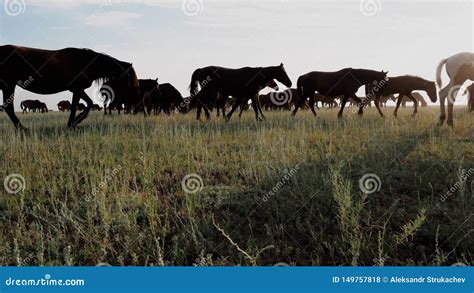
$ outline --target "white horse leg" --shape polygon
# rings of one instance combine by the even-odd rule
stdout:
[[[448,98],[448,116],[447,123],[449,126],[453,126],[453,111],[455,99],[457,97],[453,96],[452,98]]]
[[[439,94],[440,102],[440,118],[439,125],[441,126],[443,125],[446,118],[445,103],[445,101],[451,87],[451,81],[446,87],[441,90],[440,90]]]

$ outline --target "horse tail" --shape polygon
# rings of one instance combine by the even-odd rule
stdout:
[[[200,86],[201,78],[201,69],[198,69],[193,72],[190,85],[189,87],[191,96],[195,95],[197,92],[197,87],[199,83]]]
[[[441,60],[437,67],[436,74],[436,78],[437,84],[441,89],[442,85],[442,80],[441,73],[442,69],[446,62],[447,62],[448,58]]]
[[[20,108],[24,111],[26,108],[26,106],[23,100],[20,104]]]

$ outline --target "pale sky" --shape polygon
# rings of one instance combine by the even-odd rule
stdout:
[[[123,61],[133,62],[139,78],[159,78],[160,82],[171,82],[186,97],[192,72],[197,68],[212,65],[229,67],[258,66],[272,66],[283,62],[294,84],[299,76],[313,70],[334,71],[347,67],[387,70],[391,76],[406,74],[418,75],[427,79],[434,80],[436,66],[440,60],[459,52],[473,51],[473,1],[408,1],[362,0],[330,1],[306,0],[81,0],[0,0],[0,44],[11,44],[50,49],[69,47],[84,47],[109,54]],[[40,96],[25,92],[17,87],[16,111],[20,100],[33,98],[44,100],[55,109],[58,101],[71,98],[72,94],[68,92],[49,96]]]

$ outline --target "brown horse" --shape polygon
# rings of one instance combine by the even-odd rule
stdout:
[[[158,83],[157,79],[142,79],[138,80],[139,87],[138,94],[134,94],[130,88],[119,79],[114,79],[103,83],[99,91],[102,98],[104,110],[104,115],[112,115],[112,110],[117,110],[119,115],[123,109],[126,113],[142,111],[146,114],[145,109],[150,113],[152,106],[152,100],[155,99],[158,94]]]
[[[162,110],[166,114],[170,116],[171,112],[177,108],[180,112],[184,113],[187,109],[179,107],[179,106],[184,100],[181,94],[172,84],[169,83],[159,84],[158,97],[156,100],[153,101],[154,114],[159,114]]]
[[[29,111],[31,111],[41,113],[47,113],[48,111],[47,105],[44,103],[38,100],[25,100],[20,103],[20,107],[23,111],[23,114],[25,114]]]
[[[397,113],[404,96],[406,96],[415,103],[414,111],[412,115],[416,115],[418,107],[418,103],[412,93],[414,91],[425,91],[433,103],[437,101],[436,85],[433,81],[429,81],[417,76],[405,75],[404,76],[390,77],[386,83],[379,88],[375,88],[373,84],[367,84],[366,89],[368,96],[373,95],[375,100],[375,105],[381,117],[384,117],[379,105],[380,100],[380,96],[386,96],[394,94],[399,94],[396,107],[394,112],[394,116],[397,117]]]
[[[299,77],[297,84],[297,88],[302,99],[300,99],[300,103],[296,105],[292,115],[295,116],[298,110],[303,104],[306,99],[310,99],[310,109],[316,117],[316,113],[314,107],[315,102],[314,95],[316,91],[320,94],[327,97],[335,97],[342,96],[341,108],[338,114],[338,118],[342,118],[344,108],[349,98],[352,98],[360,104],[359,111],[359,115],[363,115],[363,108],[362,101],[356,95],[356,93],[361,86],[370,83],[380,83],[387,79],[387,73],[383,71],[380,72],[366,69],[360,69],[346,68],[336,72],[322,72],[314,71],[306,74]]]
[[[70,111],[71,107],[71,103],[70,102],[65,100],[66,101],[61,101],[57,104],[58,110],[63,112],[68,111]]]
[[[71,111],[68,126],[75,127],[87,117],[93,103],[84,90],[90,87],[94,81],[113,79],[119,79],[130,88],[138,93],[138,81],[132,64],[120,61],[104,54],[97,53],[88,49],[69,48],[58,50],[47,50],[9,45],[0,46],[0,88],[3,93],[4,108],[16,128],[25,129],[15,115],[13,102],[16,84],[22,84],[25,90],[35,93],[44,95],[53,94],[68,90],[73,93]],[[86,110],[76,117],[77,106],[82,98],[87,104]],[[29,82],[21,82],[26,80]]]
[[[194,71],[191,79],[190,88],[191,96],[198,94],[198,86],[201,86],[201,92],[199,92],[199,98],[204,104],[211,99],[215,98],[214,92],[220,93],[225,97],[231,96],[237,98],[237,102],[233,106],[231,111],[225,117],[228,121],[234,112],[240,105],[246,101],[251,100],[255,114],[257,120],[262,120],[264,116],[260,117],[261,111],[258,101],[258,93],[268,82],[274,79],[282,83],[287,87],[291,87],[292,83],[285,70],[283,63],[278,66],[253,68],[251,67],[246,67],[238,69],[232,69],[214,66],[205,67]],[[205,107],[204,107],[207,117],[211,117]],[[198,113],[200,113],[199,109],[201,102],[198,106]]]
[[[426,101],[421,94],[417,92],[413,92],[412,94],[415,99],[416,99],[417,103],[418,104],[422,107],[427,107],[428,105]],[[402,99],[402,104],[400,105],[404,108],[408,102],[413,102],[411,99],[406,96],[405,95]]]
[[[329,109],[335,108],[338,107],[338,102],[337,104],[336,99],[340,99],[343,97],[327,97],[322,95],[318,93],[316,93],[314,98],[316,107],[318,103],[321,102],[323,108],[326,104],[327,105]]]

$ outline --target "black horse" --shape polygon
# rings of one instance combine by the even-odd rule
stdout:
[[[139,79],[139,91],[138,95],[133,94],[120,80],[112,80],[104,83],[100,89],[100,94],[102,95],[104,110],[104,115],[112,114],[112,110],[117,110],[119,116],[122,110],[125,113],[135,113],[142,112],[146,115],[152,111],[154,101],[159,98],[159,86],[158,79]]]
[[[387,72],[381,71],[381,72],[363,69],[346,68],[336,72],[320,72],[316,71],[308,73],[299,77],[297,84],[297,88],[300,96],[303,97],[296,106],[292,114],[294,116],[307,98],[310,100],[310,109],[316,117],[316,113],[314,107],[314,94],[316,91],[320,94],[329,98],[342,96],[341,107],[337,117],[342,117],[344,108],[349,98],[351,98],[359,104],[359,114],[363,115],[363,104],[360,98],[356,97],[356,93],[360,87],[370,83],[376,84],[383,83],[387,78]]]
[[[180,112],[185,113],[187,109],[183,107],[183,108],[179,107],[183,102],[184,100],[181,94],[172,84],[168,83],[163,83],[165,84],[160,84],[158,94],[158,98],[153,101],[153,105],[154,113],[158,115],[162,111],[169,116],[173,110],[177,108]]]
[[[68,123],[68,127],[74,127],[84,120],[88,115],[93,103],[85,91],[92,83],[111,79],[121,80],[124,84],[134,92],[138,93],[138,81],[132,64],[120,61],[110,56],[87,49],[69,48],[58,50],[47,50],[8,45],[0,46],[0,88],[3,92],[4,109],[17,129],[25,129],[20,122],[15,114],[13,105],[15,88],[18,83],[25,89],[31,92],[44,95],[53,94],[68,90],[73,93],[70,117]],[[76,117],[76,109],[81,99],[87,103],[86,109]]]
[[[209,113],[205,106],[208,100],[216,97],[215,92],[222,94],[225,98],[231,96],[236,98],[237,102],[233,105],[232,110],[225,116],[228,121],[237,108],[245,101],[251,100],[257,120],[261,120],[259,113],[261,112],[258,100],[258,96],[259,90],[264,88],[273,78],[290,88],[292,83],[285,70],[283,63],[278,66],[253,68],[251,67],[246,67],[238,69],[232,69],[214,66],[198,69],[193,73],[190,86],[191,97],[196,96],[197,92],[199,100],[204,101],[198,105],[204,104],[204,108],[206,112],[206,116],[210,117]],[[198,86],[201,86],[201,92],[198,91]]]

